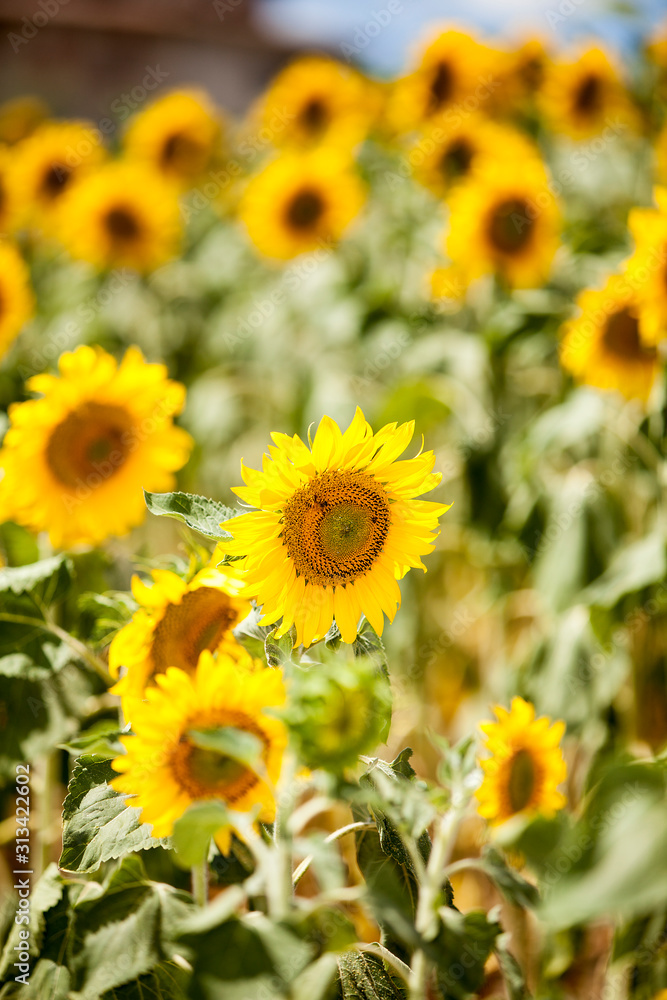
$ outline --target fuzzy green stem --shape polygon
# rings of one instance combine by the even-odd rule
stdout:
[[[202,907],[206,907],[208,900],[208,866],[207,859],[205,858],[191,868],[191,878],[192,894],[196,904]]]
[[[53,845],[55,792],[58,780],[59,750],[54,750],[47,754],[40,763],[40,780],[36,790],[38,830],[37,835],[38,848],[36,853],[35,870],[35,880],[40,877],[50,862],[52,845]]]

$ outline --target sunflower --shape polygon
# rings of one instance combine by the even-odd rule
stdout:
[[[414,435],[414,423],[388,424],[374,435],[359,408],[344,434],[330,417],[323,417],[309,450],[297,435],[272,434],[274,442],[260,472],[241,465],[245,486],[234,490],[244,501],[258,508],[225,524],[235,540],[223,543],[230,554],[246,555],[246,594],[254,596],[263,608],[262,624],[272,624],[283,618],[278,634],[285,634],[294,623],[298,642],[307,646],[325,636],[334,619],[345,643],[353,643],[362,612],[378,634],[382,634],[385,613],[391,622],[401,601],[397,581],[412,567],[426,569],[420,557],[432,551],[438,530],[437,519],[449,506],[415,499],[438,484],[442,476],[431,472],[435,460],[432,452],[421,453],[413,459],[397,461]]]
[[[16,200],[14,196],[11,174],[12,153],[9,148],[0,146],[0,233],[6,233],[13,231],[17,223],[16,207]]]
[[[510,286],[519,288],[540,286],[548,277],[553,258],[559,245],[560,211],[549,186],[549,180],[542,162],[535,157],[522,160],[520,171],[511,160],[487,160],[464,182],[455,188],[450,199],[449,233],[446,237],[446,248],[452,262],[467,283],[486,273],[495,273]]]
[[[99,132],[85,122],[72,121],[61,123],[48,122],[38,127],[35,132],[16,147],[12,156],[10,178],[12,189],[22,221],[39,226],[49,222],[62,196],[72,183],[103,161],[106,155]]]
[[[195,182],[217,163],[221,154],[223,126],[221,117],[205,92],[197,90],[177,90],[162,96],[133,118],[124,137],[124,148],[128,156],[147,162],[169,179],[187,187]]]
[[[331,58],[316,56],[306,56],[297,59],[279,73],[267,91],[261,105],[261,124],[274,146],[311,146],[324,142],[328,145],[350,148],[364,138],[377,111],[377,91],[357,71]]]
[[[27,321],[31,318],[34,308],[34,299],[31,289],[28,269],[22,257],[14,245],[6,241],[0,241],[0,357],[4,356],[13,341]]]
[[[252,241],[261,252],[270,257],[285,259],[322,247],[329,247],[340,239],[348,225],[360,212],[365,200],[365,188],[352,168],[349,158],[329,148],[319,147],[307,153],[285,152],[249,181],[240,204],[239,213]]]
[[[524,40],[511,55],[510,68],[511,77],[514,89],[518,97],[523,100],[529,99],[539,92],[543,84],[550,61],[549,53],[542,39],[538,37],[531,37]]]
[[[510,126],[501,125],[479,115],[450,121],[450,116],[445,113],[431,122],[415,143],[408,155],[415,178],[440,198],[445,198],[450,192],[454,184],[469,176],[476,166],[488,159],[501,159],[514,163],[539,155],[536,146],[520,132]]]
[[[554,62],[548,65],[540,99],[542,111],[554,131],[563,133],[576,140],[582,140],[598,135],[607,127],[613,125],[636,131],[639,127],[639,116],[616,69],[605,52],[596,46],[583,51],[575,62]]]
[[[270,823],[276,815],[273,788],[279,777],[287,736],[284,724],[270,713],[285,702],[284,682],[279,670],[265,667],[251,673],[239,669],[236,661],[222,650],[215,659],[209,650],[203,650],[194,675],[171,666],[156,679],[156,686],[146,690],[146,703],[137,706],[132,722],[133,734],[120,738],[127,752],[111,763],[120,776],[110,782],[116,790],[129,796],[126,805],[142,809],[142,821],[151,824],[153,837],[170,836],[175,821],[196,801],[220,799],[234,813],[256,812],[256,819]],[[222,729],[256,737],[260,762],[254,767],[212,747],[215,734]],[[223,826],[214,837],[223,854],[229,852],[232,826]]]
[[[146,687],[151,684],[171,666],[193,674],[203,649],[214,651],[224,648],[235,655],[240,664],[252,665],[251,658],[233,638],[231,631],[250,611],[250,604],[238,595],[243,585],[240,576],[230,569],[219,569],[209,566],[198,573],[188,582],[169,570],[152,571],[153,585],[149,587],[136,576],[132,579],[132,592],[139,605],[131,621],[115,635],[109,650],[109,665],[112,676],[117,677],[122,666],[127,671],[112,690],[122,698],[125,715],[132,719],[136,703],[142,700]]]
[[[395,132],[400,134],[412,132],[444,112],[448,112],[453,123],[462,118],[467,118],[473,109],[478,109],[492,98],[499,85],[500,65],[502,54],[480,43],[467,34],[454,30],[447,30],[438,34],[423,50],[414,70],[394,84],[388,100],[387,117]]]
[[[45,121],[49,113],[47,105],[37,97],[27,95],[9,100],[0,104],[0,143],[15,144],[31,135],[40,124]]]
[[[48,530],[54,547],[98,543],[112,535],[121,535],[143,520],[145,509],[142,490],[168,491],[174,487],[174,472],[186,462],[193,442],[185,431],[173,426],[173,416],[181,411],[186,394],[183,386],[168,379],[165,365],[146,363],[137,348],[129,348],[120,364],[102,349],[83,346],[60,356],[59,375],[40,374],[28,380],[27,388],[44,396],[10,406],[10,423],[0,455],[0,467],[5,471],[0,486],[0,519],[11,519],[37,531]]]
[[[630,212],[628,222],[629,228],[635,240],[636,249],[626,266],[627,280],[636,288],[639,302],[639,330],[642,342],[648,346],[656,346],[667,337],[667,188],[657,188],[654,194],[659,209],[635,209]]]
[[[74,257],[89,261],[100,269],[127,267],[143,273],[153,270],[174,255],[177,250],[181,231],[180,208],[176,191],[151,165],[119,161],[106,165],[72,185],[60,202],[56,232],[62,243]]]
[[[498,705],[494,710],[498,721],[485,723],[479,726],[486,736],[485,747],[492,756],[480,762],[485,777],[476,794],[479,814],[493,824],[501,823],[518,814],[540,814],[550,817],[566,805],[566,798],[557,788],[566,778],[566,766],[560,746],[565,729],[565,722],[557,721],[550,725],[550,720],[546,715],[536,719],[533,705],[516,696],[512,701],[510,712]]]
[[[600,389],[615,389],[629,399],[647,400],[660,367],[655,347],[643,343],[639,323],[640,301],[633,283],[624,275],[616,274],[611,277],[603,289],[587,289],[578,296],[577,302],[582,314],[565,324],[561,349],[561,364],[576,380]]]

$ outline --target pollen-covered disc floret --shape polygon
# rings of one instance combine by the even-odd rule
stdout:
[[[438,529],[437,519],[449,506],[415,499],[438,485],[441,475],[432,473],[434,454],[428,451],[412,459],[397,461],[414,434],[414,423],[387,425],[375,435],[359,409],[344,434],[330,417],[323,417],[310,448],[297,436],[273,434],[274,442],[260,472],[241,466],[246,486],[235,490],[241,498],[259,509],[225,523],[234,540],[223,544],[231,554],[246,555],[246,595],[255,597],[263,610],[262,624],[272,624],[281,618],[280,635],[295,624],[298,642],[308,645],[325,635],[334,619],[345,642],[353,643],[362,612],[380,635],[386,615],[392,621],[401,599],[397,581],[412,567],[425,568],[420,556],[432,551]]]
[[[153,837],[170,836],[175,822],[193,802],[212,799],[220,800],[234,813],[252,812],[264,823],[274,819],[275,807],[272,788],[278,779],[287,738],[285,725],[270,712],[285,704],[285,686],[280,671],[264,667],[252,672],[240,669],[237,661],[223,650],[215,656],[205,649],[193,675],[172,666],[156,678],[156,685],[147,690],[145,703],[136,706],[132,723],[133,735],[121,737],[126,753],[113,761],[113,767],[120,775],[111,782],[115,790],[128,794],[127,805],[142,808],[142,822],[152,824]],[[256,763],[241,760],[216,748],[213,738],[220,729],[255,737],[259,751]],[[224,853],[230,848],[231,823],[218,830],[214,838]]]
[[[132,721],[136,705],[144,699],[146,688],[155,684],[156,677],[165,673],[168,667],[175,667],[194,675],[201,654],[205,649],[214,652],[224,648],[245,669],[252,669],[255,663],[233,637],[232,630],[250,611],[250,603],[238,595],[242,587],[242,577],[231,568],[218,569],[209,565],[187,582],[170,570],[153,570],[152,585],[148,586],[136,575],[132,581],[132,590],[139,607],[128,624],[115,635],[109,650],[109,665],[112,676],[117,677],[123,667],[125,672],[112,691],[121,696],[124,716]]]
[[[480,727],[486,736],[485,748],[491,756],[481,761],[484,779],[477,793],[479,814],[496,825],[520,813],[550,816],[567,804],[565,797],[557,788],[565,779],[567,769],[560,746],[565,729],[564,721],[553,722],[546,715],[536,719],[533,705],[516,696],[509,711],[499,705],[494,709],[498,722],[483,723]]]

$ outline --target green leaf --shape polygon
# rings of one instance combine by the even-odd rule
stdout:
[[[115,758],[124,752],[122,745],[119,741],[119,737],[128,731],[119,729],[116,721],[108,719],[103,719],[94,723],[87,729],[81,732],[78,736],[59,744],[60,748],[64,749],[77,758],[85,754],[94,755],[98,758],[105,757],[109,759]]]
[[[439,985],[448,1000],[464,1000],[469,994],[478,992],[484,980],[484,966],[501,931],[500,924],[481,911],[473,911],[463,914],[449,908],[440,908],[442,927],[436,939],[427,945],[427,953],[437,965]]]
[[[403,1000],[404,995],[377,957],[358,952],[348,952],[338,957],[338,966],[340,990],[339,995],[340,1000]]]
[[[151,836],[151,826],[140,823],[140,809],[125,806],[125,798],[107,784],[116,776],[107,757],[95,755],[84,755],[76,761],[63,807],[63,849],[59,864],[64,871],[82,873],[95,871],[102,863],[130,852],[170,845],[167,838],[156,839]]]
[[[388,666],[386,652],[381,638],[365,618],[361,624],[355,640],[352,646],[355,656],[369,658],[386,678],[389,678]]]
[[[664,580],[667,575],[667,559],[663,532],[653,532],[652,534],[620,550],[614,557],[607,571],[581,594],[581,600],[587,604],[592,604],[607,608],[614,607],[623,596],[639,591],[646,587]]]
[[[193,744],[203,749],[210,750],[244,764],[250,768],[257,767],[260,762],[263,745],[262,741],[252,733],[233,727],[221,727],[214,730],[188,730],[188,736]]]
[[[0,978],[5,978],[16,959],[15,947],[20,943],[19,932],[22,926],[30,932],[29,949],[32,956],[40,955],[46,924],[46,913],[58,904],[64,892],[64,882],[55,864],[50,864],[36,884],[31,888],[29,916],[29,922],[23,926],[13,923],[0,959]]]
[[[530,908],[535,907],[539,901],[539,894],[537,888],[506,863],[502,856],[495,848],[486,846],[480,859],[474,863],[474,867],[485,873],[504,897],[513,905]]]
[[[508,935],[499,935],[494,949],[506,987],[508,1000],[530,1000],[531,995],[527,987],[523,973],[517,961],[509,950],[508,945],[505,939],[509,937]]]
[[[15,567],[37,562],[39,558],[39,548],[35,536],[23,527],[10,521],[0,524],[0,547],[5,555],[5,560],[8,566]]]
[[[214,500],[196,495],[181,492],[163,493],[151,493],[144,490],[144,496],[147,508],[153,515],[171,517],[184,523],[190,528],[211,539],[219,541],[231,538],[230,533],[220,528],[220,524],[240,515],[241,511],[230,508]]]
[[[296,638],[296,630],[293,625],[286,634],[278,638],[275,634],[277,630],[277,626],[273,628],[266,637],[264,645],[264,651],[268,665],[274,667],[281,667],[292,663],[292,654]]]
[[[69,582],[72,570],[71,560],[63,553],[31,564],[0,569],[0,593],[9,591],[17,595],[31,591],[41,584],[51,584],[54,590]]]
[[[172,838],[172,842],[181,863],[186,867],[191,867],[203,861],[208,855],[211,839],[220,828],[228,825],[229,819],[227,809],[221,801],[211,800],[193,803],[175,823]]]

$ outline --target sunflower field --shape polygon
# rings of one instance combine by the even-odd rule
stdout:
[[[458,1000],[473,997],[603,1000],[667,998],[667,378],[667,33],[620,60],[596,42],[562,52],[535,38],[503,47],[446,26],[431,31],[399,79],[378,81],[330,55],[302,55],[282,69],[240,121],[196,89],[160,91],[133,115],[116,144],[94,122],[56,119],[35,97],[16,98],[0,107],[0,883],[0,999],[7,1000]]]

